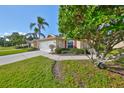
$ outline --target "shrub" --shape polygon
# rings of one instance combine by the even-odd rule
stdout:
[[[14,47],[17,49],[24,48],[28,48],[28,45],[22,46],[18,45]]]
[[[60,54],[69,53],[76,55],[83,54],[85,54],[86,51],[86,54],[90,54],[87,49],[83,49],[71,48],[56,48],[55,51],[56,54]]]
[[[85,50],[87,49],[82,49],[84,48],[80,49],[82,54],[85,54]]]
[[[76,55],[81,54],[82,54],[82,49],[73,48],[71,49],[70,50],[71,53]]]
[[[56,48],[55,51],[56,54],[61,54],[62,49],[60,48]]]
[[[55,51],[56,54],[63,54],[64,52],[62,51],[70,51],[70,48],[56,48]]]
[[[32,51],[39,50],[38,48],[29,48],[28,51]]]
[[[55,51],[56,54],[62,54],[67,53],[76,54],[74,55],[79,54],[83,54],[84,52],[84,50],[83,49],[71,48],[56,48]]]
[[[61,53],[62,54],[66,54],[70,53],[70,49],[72,48],[62,48]]]
[[[49,47],[51,50],[52,53],[54,51],[52,50],[56,47],[55,46],[54,44],[50,44]]]

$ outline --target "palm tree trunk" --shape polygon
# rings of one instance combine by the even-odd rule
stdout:
[[[41,27],[42,26],[38,25],[39,29],[39,39],[40,39]]]

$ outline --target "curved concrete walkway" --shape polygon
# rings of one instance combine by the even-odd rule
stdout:
[[[46,52],[42,51],[41,50],[41,55],[49,58],[53,60],[59,61],[66,60],[88,60],[89,58],[85,55],[64,55],[50,54]]]
[[[85,60],[89,59],[87,56],[83,55],[75,55],[77,56],[71,55],[63,55],[49,54],[48,52],[40,51],[31,51],[33,52],[28,52],[16,54],[8,55],[4,56],[0,56],[0,65],[8,64],[11,63],[23,60],[33,57],[40,56],[40,55],[51,59],[54,60],[58,61],[67,60]]]

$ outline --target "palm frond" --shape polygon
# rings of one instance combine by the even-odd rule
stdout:
[[[43,22],[44,25],[49,26],[49,24],[47,22]]]
[[[38,24],[43,24],[43,23],[45,19],[44,19],[41,17],[37,17]]]
[[[39,34],[45,38],[45,35],[42,33]]]
[[[34,29],[35,34],[36,33],[40,32],[39,31],[39,30],[36,26]]]
[[[45,30],[44,24],[43,26],[42,24],[42,29]]]
[[[36,24],[37,23],[30,23],[30,29],[32,29]]]

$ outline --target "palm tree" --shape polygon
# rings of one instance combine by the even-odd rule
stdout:
[[[44,36],[41,32],[41,29],[45,30],[45,26],[49,26],[50,25],[46,22],[44,21],[46,20],[41,17],[37,17],[37,23],[31,23],[30,26],[31,31],[34,26],[34,30],[35,34],[38,34],[39,36],[39,40],[40,38],[41,33],[43,36]]]

